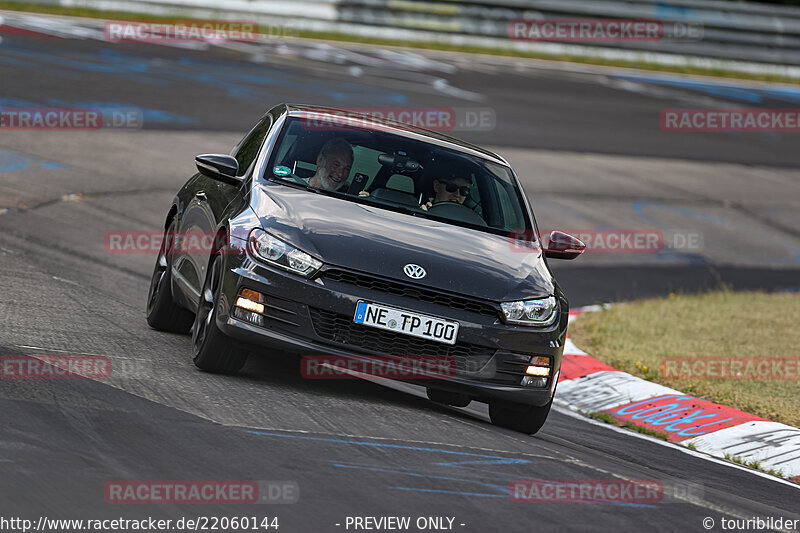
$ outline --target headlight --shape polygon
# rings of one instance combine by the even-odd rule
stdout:
[[[543,299],[530,300],[501,303],[501,307],[503,312],[506,323],[534,326],[544,326],[551,325],[557,319],[557,302],[553,295]]]
[[[270,264],[307,277],[322,266],[322,262],[303,251],[292,246],[260,229],[252,229],[248,241],[250,250],[257,258]]]

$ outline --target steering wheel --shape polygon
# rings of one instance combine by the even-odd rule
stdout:
[[[483,218],[470,208],[460,203],[452,201],[444,201],[434,204],[428,208],[428,212],[439,216],[475,225],[488,226]]]

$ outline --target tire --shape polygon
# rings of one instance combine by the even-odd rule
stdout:
[[[222,275],[223,261],[221,255],[214,255],[210,261],[192,329],[193,363],[199,368],[205,371],[224,374],[235,374],[244,366],[248,355],[243,346],[228,337],[218,329],[215,318],[217,311]]]
[[[171,291],[171,254],[170,250],[174,232],[174,219],[164,234],[154,269],[148,294],[148,298],[146,311],[148,324],[155,329],[161,331],[185,334],[189,332],[194,319],[193,314],[189,311],[179,306],[174,302]]]
[[[427,396],[431,401],[456,407],[466,407],[473,401],[467,395],[446,391],[429,388],[426,389]]]
[[[552,403],[552,399],[547,405],[539,407],[521,404],[498,402],[493,402],[489,404],[489,408],[490,418],[493,424],[498,426],[503,427],[531,435],[537,433],[544,424],[548,416]]]

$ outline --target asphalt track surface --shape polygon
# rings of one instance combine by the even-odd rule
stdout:
[[[707,288],[724,281],[736,287],[786,290],[799,284],[797,214],[800,203],[797,138],[787,134],[682,136],[658,131],[659,109],[717,100],[730,108],[740,104],[741,92],[617,80],[609,71],[518,62],[295,42],[258,48],[193,50],[149,45],[111,45],[93,40],[4,34],[0,49],[0,97],[4,106],[103,104],[145,109],[144,130],[89,132],[0,131],[0,354],[97,354],[131,370],[104,380],[3,380],[0,384],[0,516],[71,518],[239,516],[278,516],[282,532],[342,531],[346,516],[454,516],[454,531],[703,531],[702,518],[739,517],[800,518],[798,489],[738,468],[699,458],[658,442],[618,432],[562,412],[553,412],[543,430],[532,438],[491,426],[483,404],[457,410],[431,404],[412,387],[356,380],[312,381],[300,377],[298,361],[274,353],[252,358],[235,378],[202,373],[191,364],[188,337],[149,330],[143,312],[153,254],[109,254],[102,243],[107,230],[158,229],[174,192],[193,172],[192,155],[205,152],[227,152],[264,109],[282,100],[346,106],[488,106],[496,111],[497,126],[493,132],[464,132],[459,136],[495,147],[517,167],[543,227],[650,227],[701,234],[702,248],[654,254],[594,254],[554,267],[574,305]],[[104,484],[116,480],[209,480],[291,480],[301,488],[298,503],[279,505],[110,505],[104,501]],[[511,479],[649,479],[671,486],[690,483],[702,490],[657,504],[513,503],[506,492]]]

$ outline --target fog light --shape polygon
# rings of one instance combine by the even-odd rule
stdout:
[[[257,302],[240,296],[237,300],[235,305],[246,310],[251,311],[258,313],[263,313],[265,309],[263,304]]]
[[[528,366],[526,370],[526,374],[533,376],[544,377],[548,377],[550,374],[550,367],[534,366]]]
[[[235,306],[256,313],[264,313],[265,308],[264,304],[266,300],[264,295],[254,290],[246,288],[241,288],[240,294],[235,303]]]
[[[265,317],[261,315],[265,310],[266,296],[252,289],[244,288],[240,290],[240,294],[235,303],[233,310],[233,317],[256,324],[263,327],[265,323]]]
[[[551,368],[551,359],[547,356],[531,356],[529,364],[526,369],[526,375],[546,378],[550,376]]]

